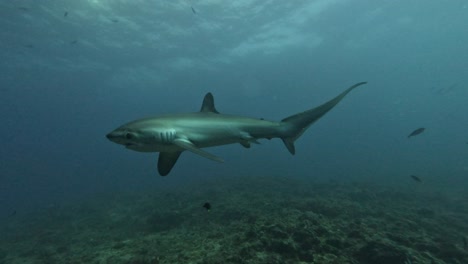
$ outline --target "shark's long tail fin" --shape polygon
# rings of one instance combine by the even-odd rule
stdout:
[[[295,155],[295,150],[294,141],[298,138],[304,133],[307,128],[333,108],[351,91],[355,88],[359,86],[368,83],[366,82],[360,82],[350,87],[340,94],[334,98],[327,102],[315,108],[293,115],[286,118],[281,121],[285,123],[286,131],[287,136],[282,138],[285,145],[291,154]]]

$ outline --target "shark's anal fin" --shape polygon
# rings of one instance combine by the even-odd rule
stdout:
[[[182,138],[178,138],[173,141],[173,145],[174,144],[184,149],[192,152],[206,158],[219,162],[224,162],[224,160],[199,148],[187,139]]]
[[[177,161],[179,157],[182,152],[178,151],[180,152],[162,152],[159,154],[158,163],[158,171],[161,176],[167,176]]]

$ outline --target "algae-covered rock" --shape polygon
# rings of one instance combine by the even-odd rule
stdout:
[[[147,218],[147,224],[150,230],[154,232],[166,231],[171,229],[173,228],[177,228],[182,223],[184,219],[179,214],[171,212],[163,212],[165,213],[157,212],[159,213],[154,213],[154,214]]]
[[[7,254],[4,250],[0,249],[0,263],[4,263],[4,260],[7,256]]]
[[[401,264],[405,263],[468,264],[468,253],[464,247],[464,231],[468,230],[468,215],[464,212],[454,210],[455,206],[446,206],[452,202],[447,197],[440,205],[437,198],[428,204],[424,192],[404,193],[385,187],[374,187],[363,192],[345,184],[333,185],[317,185],[311,182],[294,181],[290,179],[277,181],[274,177],[260,178],[250,177],[245,179],[216,181],[216,193],[212,191],[215,184],[205,180],[202,185],[170,192],[140,192],[135,195],[117,195],[96,198],[79,206],[61,207],[64,212],[55,215],[39,214],[22,219],[20,215],[13,219],[18,222],[0,230],[0,263],[16,264],[23,263],[58,263],[169,264],[175,263],[212,264],[222,263],[235,264],[279,263],[284,264]],[[201,206],[208,199],[213,206],[209,212]]]
[[[406,260],[407,256],[406,252],[400,248],[396,246],[391,244],[378,241],[372,241],[367,243],[362,247],[355,253],[355,257],[360,263],[365,264],[377,264],[375,263],[384,264],[389,264],[402,263]]]

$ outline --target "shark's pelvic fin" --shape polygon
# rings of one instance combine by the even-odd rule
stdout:
[[[250,148],[251,147],[251,143],[258,144],[260,144],[260,142],[255,138],[248,133],[246,132],[241,132],[240,135],[240,139],[243,139],[240,142],[241,145],[246,148]]]
[[[247,142],[256,144],[260,144],[260,142],[255,138],[248,133],[246,132],[241,132],[240,135],[242,140],[245,140]]]
[[[298,138],[304,133],[307,128],[333,108],[350,92],[357,87],[367,83],[368,82],[360,82],[350,87],[340,94],[334,98],[323,104],[315,108],[293,115],[282,120],[282,122],[286,123],[286,133],[288,136],[282,138],[283,141],[290,153],[294,155],[295,153],[294,141]]]
[[[204,98],[200,112],[208,112],[219,113],[216,109],[214,103],[214,98],[212,94],[211,93],[207,93]]]
[[[161,176],[167,176],[177,161],[179,157],[182,152],[180,151],[178,152],[160,152],[158,160],[158,171]]]
[[[187,139],[180,138],[174,140],[173,143],[174,144],[184,149],[192,152],[199,155],[212,160],[219,162],[224,162],[224,160],[199,148]]]

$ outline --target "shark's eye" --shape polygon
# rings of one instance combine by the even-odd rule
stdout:
[[[125,137],[127,138],[125,139],[130,139],[134,138],[134,135],[130,133],[126,133]]]

